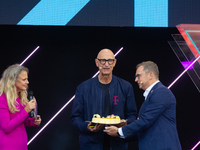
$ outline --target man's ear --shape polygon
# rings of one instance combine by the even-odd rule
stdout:
[[[115,67],[117,60],[116,58],[113,65],[113,67]]]
[[[98,61],[99,60],[95,59],[95,63],[98,68]]]
[[[150,79],[156,78],[155,77],[155,76],[153,72],[148,73],[150,74]]]

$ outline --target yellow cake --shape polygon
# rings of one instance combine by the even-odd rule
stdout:
[[[120,123],[120,117],[116,115],[108,115],[105,119],[104,117],[100,118],[102,117],[98,114],[94,114],[92,120],[93,123],[108,124],[116,124]]]
[[[93,123],[99,123],[100,121],[100,117],[101,119],[100,115],[96,114],[94,114],[92,120]]]

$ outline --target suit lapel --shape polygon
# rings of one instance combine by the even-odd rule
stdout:
[[[139,114],[139,118],[141,114],[142,114],[149,102],[149,99],[152,94],[157,87],[163,84],[160,82],[159,82],[153,86],[148,95],[146,99],[146,101],[145,99],[140,109]]]

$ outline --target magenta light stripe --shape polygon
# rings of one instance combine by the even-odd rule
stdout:
[[[123,47],[122,47],[114,54],[115,58],[123,49]]]
[[[21,66],[34,54],[39,48],[41,46],[37,46],[33,52],[19,65]]]
[[[34,137],[28,141],[27,145],[28,145],[42,132],[53,120],[54,118],[55,120],[56,115],[57,117],[59,113],[75,98],[75,95],[60,109],[45,125],[34,135],[36,136],[32,136]],[[123,48],[124,47],[120,48],[116,54],[113,56],[117,56],[120,51],[121,53],[121,51]],[[92,77],[93,79],[96,75],[97,77],[97,75],[99,72],[99,71]]]
[[[179,76],[168,86],[168,90],[181,76],[195,63],[200,57],[200,56],[194,60],[193,63],[191,63]]]
[[[200,140],[199,142],[190,150],[193,150],[200,144]]]
[[[191,64],[191,61],[185,61],[181,62],[181,63],[185,69]],[[193,69],[195,67],[193,66],[192,66],[188,69]]]
[[[99,73],[99,71],[92,77],[92,78],[96,77]]]

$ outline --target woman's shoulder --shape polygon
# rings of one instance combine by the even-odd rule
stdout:
[[[0,95],[0,100],[1,102],[6,101],[7,103],[6,95],[4,93]]]
[[[0,95],[0,99],[6,99],[6,97],[5,93],[1,94]]]
[[[0,95],[0,107],[5,106],[7,106],[7,102],[6,95],[3,93],[4,94]]]

